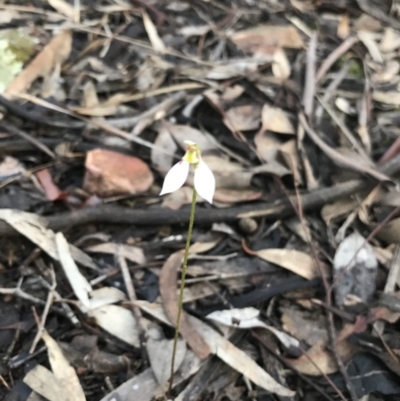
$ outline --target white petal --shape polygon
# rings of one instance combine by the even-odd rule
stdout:
[[[211,170],[204,161],[201,160],[195,170],[194,175],[194,185],[195,189],[199,195],[210,203],[212,203],[212,199],[214,195],[215,189],[215,179],[214,175]]]
[[[182,160],[174,165],[169,171],[165,177],[162,189],[160,195],[162,195],[173,192],[177,190],[182,187],[186,180],[189,172],[189,163]]]

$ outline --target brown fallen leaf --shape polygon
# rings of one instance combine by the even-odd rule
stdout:
[[[138,158],[103,149],[96,149],[87,153],[85,164],[86,170],[84,181],[84,187],[89,193],[93,193],[100,197],[105,197],[124,194],[135,194],[142,193],[148,190],[152,184],[154,179],[152,173],[147,164]]]
[[[258,129],[260,124],[260,120],[261,110],[259,105],[249,104],[250,105],[245,105],[231,108],[225,112],[225,115],[223,121],[228,128],[233,131],[245,131]]]
[[[400,313],[391,311],[389,308],[382,306],[378,306],[380,307],[372,308],[370,312],[371,316],[371,321],[376,320],[382,320],[393,324],[393,323],[397,322],[400,318]]]
[[[313,376],[319,376],[323,374],[330,374],[335,373],[338,369],[335,357],[331,352],[326,349],[326,340],[320,340],[314,345],[302,356],[296,359],[285,358],[285,361],[301,373]],[[343,339],[336,345],[338,353],[344,364],[346,364],[357,351],[355,347]]]
[[[291,74],[291,67],[288,59],[283,49],[279,48],[273,53],[272,69],[273,75],[277,78],[283,80],[285,80],[289,78]]]
[[[336,164],[340,166],[362,174],[366,174],[379,181],[392,182],[391,178],[384,174],[379,172],[374,166],[370,166],[370,163],[359,163],[348,157],[347,157],[340,153],[335,149],[326,144],[318,135],[309,125],[306,118],[303,114],[299,114],[299,118],[300,122],[303,126],[309,136],[316,145]]]
[[[329,204],[325,204],[321,210],[321,216],[327,225],[330,225],[332,220],[342,216],[345,216],[358,207],[360,203],[358,199],[353,199],[342,199]]]
[[[272,57],[265,57],[259,60],[252,58],[249,59],[231,60],[221,65],[217,65],[210,70],[206,75],[205,78],[215,80],[224,80],[232,78],[239,76],[245,76],[252,73],[256,72],[259,66],[264,64],[268,62],[272,62]]]
[[[223,236],[219,235],[215,235],[215,237],[209,241],[203,242],[197,241],[199,242],[195,242],[190,246],[189,251],[190,254],[197,254],[206,252],[212,249],[217,245],[220,243],[223,238]]]
[[[400,104],[400,92],[396,91],[388,91],[386,92],[374,90],[372,96],[373,100],[378,102],[395,106],[399,106]]]
[[[93,106],[69,106],[67,110],[80,114],[84,116],[99,117],[113,116],[113,115],[117,114],[119,105],[112,105],[101,103],[97,105]]]
[[[95,252],[116,255],[120,252],[121,256],[130,261],[134,263],[141,264],[146,263],[146,259],[143,251],[141,248],[126,244],[110,243],[103,243],[88,247],[85,251],[91,252]]]
[[[268,25],[262,25],[251,29],[237,32],[231,36],[231,40],[240,48],[245,51],[255,54],[272,55],[276,49],[282,47],[300,49],[306,47],[298,31],[291,25],[284,26]]]
[[[397,31],[395,31],[392,27],[389,27],[385,28],[384,33],[379,46],[381,51],[385,53],[393,52],[394,51],[400,47],[400,36]]]
[[[192,200],[192,195],[193,189],[187,186],[183,186],[177,190],[163,197],[162,203],[162,207],[168,208],[172,210],[179,210],[183,205],[190,204]],[[197,203],[201,203],[202,201],[198,196]]]
[[[79,10],[78,8],[78,13],[75,8],[65,1],[63,0],[48,0],[49,3],[55,10],[64,15],[74,22],[79,22]]]
[[[276,133],[285,134],[290,134],[294,135],[296,132],[294,127],[286,112],[282,109],[265,104],[263,107],[261,115],[262,115],[262,131],[272,131]]]
[[[66,30],[54,37],[43,49],[27,66],[7,87],[4,93],[6,96],[11,97],[20,93],[28,90],[33,82],[38,78],[49,76],[57,64],[62,64],[69,56],[72,46],[72,31]]]
[[[157,52],[159,52],[163,53],[166,49],[165,45],[164,44],[157,31],[157,29],[155,25],[149,16],[146,12],[142,12],[143,23],[153,49]]]
[[[400,218],[395,218],[381,228],[377,234],[377,238],[378,237],[389,244],[396,244],[400,243]]]
[[[281,319],[282,323],[282,327],[285,331],[311,346],[321,340],[327,341],[329,337],[327,329],[327,325],[328,323],[326,317],[317,312],[313,314],[308,311],[293,309],[295,308],[283,307],[280,310],[282,315]]]
[[[349,36],[350,32],[350,19],[348,14],[345,14],[341,16],[337,29],[337,35],[340,39],[344,40],[345,39]]]
[[[290,169],[293,175],[296,185],[303,185],[303,177],[301,173],[302,167],[302,162],[298,150],[297,144],[297,140],[292,139],[283,143],[280,147],[280,154],[285,162],[287,167]]]
[[[67,393],[61,388],[54,375],[50,370],[45,367],[41,365],[37,365],[28,372],[25,376],[23,380],[25,384],[29,386],[33,391],[43,397],[47,400],[52,401],[70,401]]]
[[[205,340],[210,348],[211,352],[217,356],[228,365],[242,374],[254,383],[268,391],[283,396],[289,397],[294,395],[295,393],[280,384],[264,370],[249,356],[245,352],[238,348],[218,332],[208,325],[193,316],[188,316],[189,323],[195,327]],[[161,305],[154,303],[151,304],[146,301],[135,301],[135,303],[147,313],[155,317],[162,322],[167,324],[171,324],[168,320]]]
[[[0,179],[3,180],[7,179],[18,174],[25,174],[26,170],[20,161],[10,156],[5,156],[3,160],[0,164]]]
[[[161,298],[163,302],[163,307],[167,316],[171,323],[175,326],[178,312],[178,297],[176,292],[177,284],[177,271],[182,266],[183,256],[181,252],[176,252],[170,256],[164,264],[160,272],[159,281]],[[198,357],[203,360],[208,357],[211,351],[209,347],[202,337],[198,332],[190,323],[185,312],[182,312],[180,327],[180,333],[184,339]]]
[[[337,305],[344,305],[347,296],[356,296],[366,303],[370,301],[376,290],[376,281],[378,262],[371,246],[366,239],[357,232],[354,232],[343,240],[339,245],[335,253],[333,264],[333,276],[335,280],[335,300]]]
[[[221,157],[213,155],[204,155],[203,159],[213,172],[216,180],[216,189],[231,189],[238,190],[251,189],[251,180],[254,174],[253,172],[248,169],[244,169],[243,166],[238,163],[233,162]],[[189,183],[193,181],[193,179],[189,179]]]
[[[174,161],[174,157],[172,155],[174,155],[178,148],[178,147],[169,130],[164,124],[160,124],[161,127],[157,136],[154,143],[156,147],[151,149],[151,159],[153,166],[161,172],[166,174],[172,166]],[[166,155],[165,153],[159,151],[157,148],[162,148],[167,151],[171,155]]]
[[[55,260],[60,261],[59,256],[55,242],[55,232],[46,228],[47,223],[43,218],[35,214],[13,209],[0,209],[0,219],[6,222],[14,228],[18,232],[34,243]],[[97,266],[92,259],[78,248],[71,244],[69,246],[72,257],[77,262],[91,269],[97,270]]]
[[[176,143],[180,146],[182,150],[185,150],[185,141],[188,140],[195,142],[199,146],[202,151],[202,153],[206,153],[207,151],[216,150],[217,148],[215,142],[208,136],[199,130],[186,125],[174,124],[163,120],[162,129],[165,129],[175,139]]]
[[[248,189],[238,190],[228,189],[216,189],[214,196],[214,201],[226,204],[238,203],[248,201],[254,201],[260,199],[264,193],[261,191],[254,190]]]
[[[120,306],[116,305],[105,305],[88,312],[88,316],[92,317],[101,328],[123,341],[137,348],[140,346],[139,333],[136,320],[131,311]]]
[[[170,377],[173,346],[174,341],[163,338],[162,331],[154,322],[147,331],[148,338],[146,342],[146,347],[151,365],[158,382],[162,386],[164,386]],[[185,357],[186,351],[186,345],[183,340],[179,339],[177,344],[175,364],[174,365],[174,374],[178,371]]]
[[[254,140],[255,146],[256,144],[257,154],[266,162],[276,161],[275,160],[282,142],[277,135],[272,132],[266,132],[263,128],[255,135]]]
[[[319,272],[314,258],[307,254],[293,249],[264,249],[255,252],[255,255],[264,260],[282,267],[302,277],[310,280],[311,279],[319,276]]]
[[[129,366],[130,360],[124,355],[117,355],[107,352],[100,350],[95,346],[84,358],[84,362],[88,369],[96,373],[111,374],[126,371]]]
[[[80,301],[84,307],[88,308],[90,305],[89,298],[89,294],[92,290],[91,285],[82,273],[80,272],[78,267],[75,263],[70,251],[69,245],[62,232],[55,233],[55,242],[57,250],[60,263],[67,278],[76,296]]]
[[[54,375],[63,392],[68,393],[68,401],[85,401],[86,398],[75,370],[72,368],[63,354],[62,350],[55,340],[44,330],[42,337],[47,347],[50,364]]]

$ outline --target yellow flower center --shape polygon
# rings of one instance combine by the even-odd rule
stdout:
[[[183,158],[183,160],[191,164],[198,164],[201,158],[200,150],[197,144],[191,141],[185,141],[186,147],[186,152]]]

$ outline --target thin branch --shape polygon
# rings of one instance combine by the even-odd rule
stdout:
[[[37,332],[31,346],[29,353],[32,354],[35,350],[36,347],[42,336],[44,330],[47,317],[54,299],[54,292],[57,284],[54,270],[51,266],[50,271],[51,279],[51,283],[48,294],[45,306],[42,315],[41,319],[39,323]]]

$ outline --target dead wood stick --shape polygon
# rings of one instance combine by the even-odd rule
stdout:
[[[125,285],[130,301],[133,302],[137,300],[136,292],[133,283],[132,279],[126,260],[122,254],[121,250],[122,246],[118,246],[116,258],[121,270]],[[146,341],[145,330],[143,324],[143,317],[140,308],[132,303],[131,308],[139,330],[140,347],[141,349],[142,363],[147,366],[149,366],[149,360],[147,352],[145,345]]]
[[[172,224],[187,224],[190,214],[181,209],[176,211],[158,208],[152,209],[133,209],[110,205],[101,205],[101,206],[73,211],[46,217],[49,229],[57,230],[66,230],[75,226],[96,223],[143,225],[152,225],[156,226]],[[233,222],[245,217],[264,217],[269,220],[280,219],[294,215],[295,211],[292,205],[297,205],[297,198],[294,196],[289,198],[285,197],[271,202],[249,204],[221,209],[198,209],[196,213],[196,224],[211,224],[215,222]],[[347,197],[367,188],[370,188],[377,184],[374,180],[366,178],[350,180],[332,187],[319,189],[314,191],[301,194],[302,207],[304,212],[317,210],[327,203],[331,203],[339,199]],[[389,176],[400,173],[400,154],[382,167],[379,171]],[[0,221],[0,235],[13,235],[17,232],[4,222]]]

